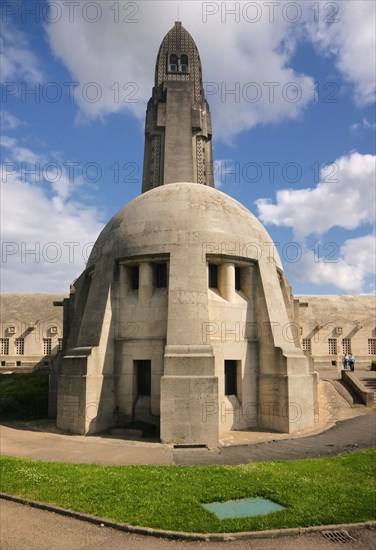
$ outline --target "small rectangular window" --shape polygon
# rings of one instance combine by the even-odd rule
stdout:
[[[16,361],[16,364],[15,365],[19,367],[22,366],[22,362],[20,361]]]
[[[241,268],[237,267],[235,267],[235,289],[238,291],[242,290],[241,289]]]
[[[302,349],[310,354],[311,354],[312,349],[311,346],[311,339],[309,338],[304,338],[302,341]]]
[[[51,354],[52,346],[52,339],[50,338],[44,338],[43,341],[43,354],[46,355],[47,355]]]
[[[337,339],[333,338],[329,338],[328,341],[328,351],[329,355],[337,355]]]
[[[167,286],[167,265],[168,264],[165,263],[161,264],[156,264],[155,267],[155,284],[156,288],[166,288]]]
[[[1,338],[1,355],[9,355],[9,338]]]
[[[131,278],[132,290],[138,290],[139,286],[139,266],[134,266],[132,267],[131,268]]]
[[[372,338],[368,339],[368,354],[372,355],[376,355],[376,338]]]
[[[17,355],[24,355],[24,338],[18,338],[15,340],[16,354]]]
[[[225,366],[224,364],[225,374],[225,395],[237,395],[237,360],[225,360]]]
[[[135,363],[136,373],[137,395],[142,396],[151,396],[151,360],[136,360]]]
[[[209,264],[209,273],[208,271],[209,281],[208,279],[209,288],[218,288],[218,266],[215,264]]]
[[[351,342],[349,338],[346,338],[342,339],[342,350],[343,354],[350,354],[351,352]]]

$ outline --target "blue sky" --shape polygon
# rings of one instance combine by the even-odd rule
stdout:
[[[375,2],[369,0],[250,2],[195,2],[153,1],[133,2],[105,1],[98,2],[24,1],[15,0],[2,2],[2,119],[2,193],[2,292],[65,292],[84,267],[91,248],[103,226],[122,207],[141,192],[144,115],[153,84],[155,60],[160,42],[178,17],[196,41],[202,59],[204,83],[213,118],[213,145],[217,187],[245,205],[262,221],[277,246],[287,276],[296,294],[371,293],[375,290]]]

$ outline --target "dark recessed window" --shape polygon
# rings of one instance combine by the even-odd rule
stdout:
[[[218,266],[215,264],[209,264],[209,274],[208,272],[209,281],[208,279],[209,288],[218,288]]]
[[[134,266],[132,267],[131,268],[131,278],[132,290],[137,290],[139,287],[139,266]]]
[[[240,289],[241,291],[241,268],[237,267],[235,269],[235,289],[239,291]]]
[[[171,54],[173,55],[170,55],[169,64],[169,71],[173,72],[177,72],[178,68],[178,59],[176,55],[175,54]]]
[[[237,360],[225,360],[225,395],[237,395]]]
[[[16,366],[19,366],[17,367],[21,366],[22,366],[22,365],[21,361],[16,361]]]
[[[180,64],[180,68],[181,72],[188,72],[188,56],[184,54],[184,55],[181,56]]]
[[[156,288],[166,288],[167,286],[167,264],[163,263],[165,264],[156,264],[155,267],[155,284]]]
[[[142,396],[151,396],[151,360],[135,360],[136,375],[137,391],[137,395]]]
[[[1,367],[6,366],[6,361],[1,361],[1,366],[3,366]]]

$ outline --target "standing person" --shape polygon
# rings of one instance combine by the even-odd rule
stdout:
[[[354,371],[355,367],[355,364],[356,360],[354,355],[352,353],[349,358],[349,359],[348,363],[351,370],[352,371]]]
[[[349,365],[349,356],[350,355],[346,354],[343,356],[342,363],[343,361],[343,366],[344,370],[347,370]]]

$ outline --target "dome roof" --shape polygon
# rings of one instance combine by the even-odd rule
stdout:
[[[98,238],[94,246],[88,262],[89,267],[104,258],[106,262],[111,259],[124,259],[140,255],[173,253],[174,249],[183,246],[198,246],[210,253],[256,260],[266,260],[270,265],[282,268],[280,258],[268,233],[254,215],[238,202],[224,193],[209,187],[192,183],[173,183],[153,189],[139,196],[126,205],[111,219]]]

